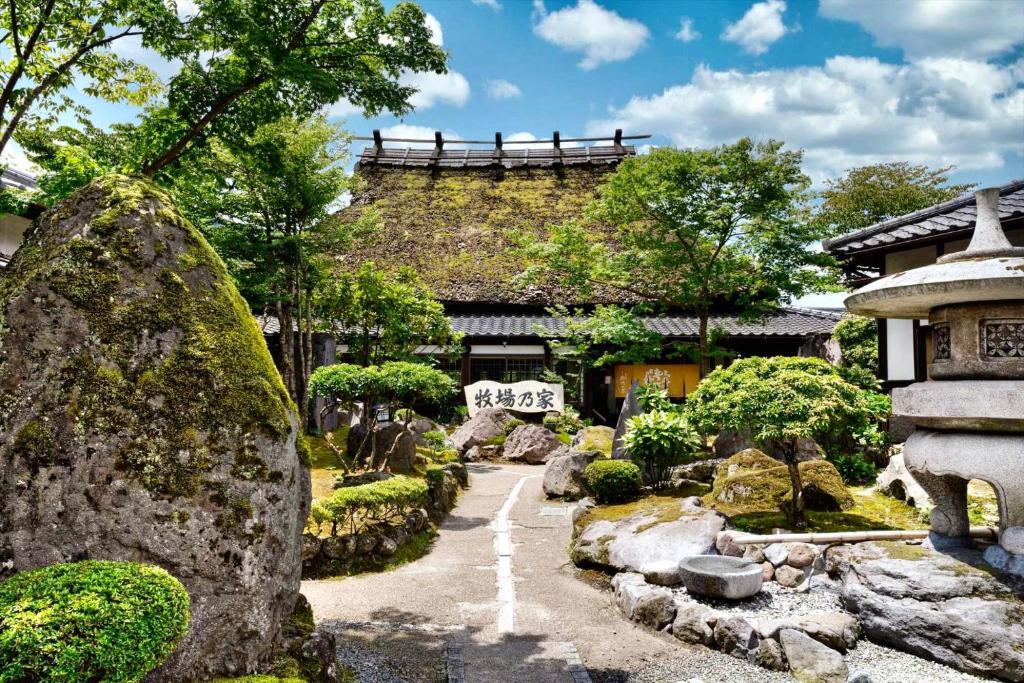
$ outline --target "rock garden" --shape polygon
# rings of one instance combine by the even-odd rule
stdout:
[[[647,393],[624,419],[622,458],[577,465],[579,488],[550,493],[579,499],[572,513],[574,528],[569,556],[577,568],[602,571],[609,579],[610,598],[625,618],[689,644],[711,648],[771,671],[787,672],[800,682],[893,681],[927,670],[927,677],[912,680],[963,681],[979,678],[1024,681],[1024,579],[985,562],[985,550],[993,545],[996,521],[983,497],[972,496],[972,520],[986,529],[972,546],[936,551],[927,537],[928,498],[907,474],[898,450],[870,487],[849,463],[824,450],[836,441],[827,434],[841,421],[846,429],[857,429],[857,420],[874,419],[869,406],[862,404],[862,414],[825,414],[777,381],[826,401],[829,390],[849,392],[844,404],[857,406],[861,396],[834,381],[831,368],[808,359],[750,360],[710,375],[683,409],[675,409]],[[693,440],[698,427],[718,437]],[[548,466],[549,475],[563,477],[553,460]],[[734,376],[755,371],[741,382]]]

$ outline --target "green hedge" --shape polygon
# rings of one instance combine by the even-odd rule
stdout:
[[[641,483],[641,475],[640,468],[633,462],[622,460],[599,460],[587,465],[584,471],[584,481],[600,503],[617,503],[629,501],[637,497],[640,491]]]
[[[331,497],[313,504],[308,525],[320,535],[326,527],[332,536],[342,533],[355,533],[369,524],[400,521],[413,509],[421,507],[426,503],[428,490],[427,483],[421,479],[399,475],[383,481],[338,489]]]
[[[178,580],[159,567],[129,562],[85,561],[52,565],[41,569],[17,573],[0,586],[0,683],[88,683],[94,681],[109,683],[135,682],[167,660],[187,631],[190,619],[188,594]]]

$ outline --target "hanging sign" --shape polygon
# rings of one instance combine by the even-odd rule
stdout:
[[[680,398],[685,396],[696,388],[699,382],[699,366],[695,364],[639,364],[637,365],[616,365],[614,369],[616,397],[620,398],[625,397],[633,381],[637,381],[640,385],[653,384],[666,391],[670,397]]]
[[[530,413],[545,412],[562,412],[564,408],[563,384],[540,383],[532,380],[506,384],[488,380],[482,380],[464,387],[465,395],[470,417],[474,416],[482,408],[503,408],[507,410]]]

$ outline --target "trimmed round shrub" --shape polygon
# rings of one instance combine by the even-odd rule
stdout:
[[[599,460],[587,465],[584,471],[584,481],[589,489],[600,503],[617,503],[629,501],[635,498],[639,495],[641,484],[641,473],[639,468],[635,463],[624,460]]]
[[[517,418],[510,418],[506,423],[504,429],[504,433],[509,436],[516,428],[525,424],[524,420]]]
[[[187,632],[190,620],[189,597],[181,583],[163,569],[138,562],[90,561],[57,564],[16,574],[0,586],[0,680],[4,683],[43,681],[54,683],[82,683],[96,681],[107,683],[136,682],[166,661]]]
[[[428,486],[423,479],[399,475],[385,480],[337,489],[331,497],[317,502],[312,507],[307,528],[319,536],[326,526],[331,536],[346,532],[355,533],[367,525],[393,522],[404,519],[412,509],[421,507],[427,502]]]

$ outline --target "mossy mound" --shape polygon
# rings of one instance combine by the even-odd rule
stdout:
[[[581,429],[574,437],[572,443],[572,447],[576,450],[583,453],[599,453],[605,457],[611,458],[614,429],[603,426],[592,426]]]
[[[0,562],[10,559],[17,571],[84,557],[148,562],[162,566],[184,583],[194,603],[193,628],[160,676],[185,679],[250,668],[266,651],[297,596],[301,557],[301,532],[309,506],[308,452],[297,432],[294,410],[251,313],[208,243],[178,212],[169,197],[149,181],[110,174],[93,182],[40,218],[0,278]]]
[[[751,448],[738,453],[719,465],[711,492],[704,497],[705,504],[729,516],[734,516],[762,512],[777,512],[792,496],[792,486],[786,465],[759,450]],[[846,511],[854,508],[854,499],[845,486],[835,466],[823,459],[799,463],[806,505],[809,510],[834,511]]]

